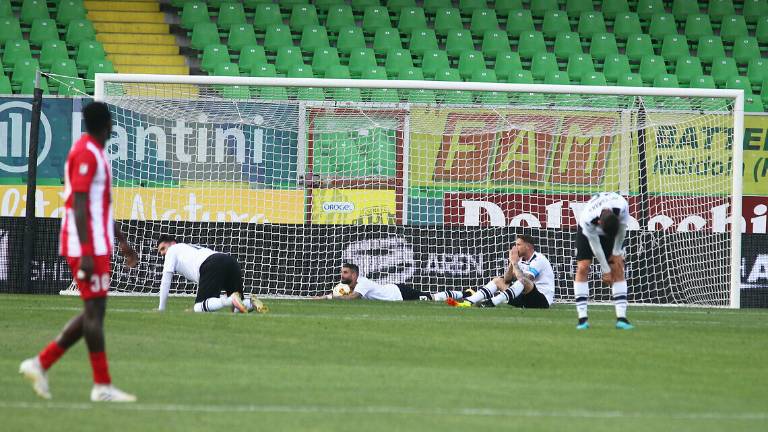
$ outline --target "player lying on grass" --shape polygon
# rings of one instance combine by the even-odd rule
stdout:
[[[549,308],[554,301],[554,274],[550,263],[546,256],[535,250],[535,239],[528,235],[519,234],[516,239],[514,246],[509,250],[509,265],[504,275],[493,279],[489,283],[461,301],[450,301],[448,303],[458,307],[483,306],[497,306],[504,303],[517,307],[528,308]]]
[[[174,237],[167,235],[161,235],[157,242],[157,249],[159,254],[164,257],[163,273],[160,290],[159,311],[165,310],[171,284],[174,273],[180,274],[190,281],[198,285],[197,294],[193,308],[194,312],[213,312],[223,308],[227,308],[232,311],[245,313],[255,310],[259,312],[266,312],[267,308],[262,302],[253,296],[247,299],[243,298],[243,283],[241,270],[237,261],[230,255],[216,252],[210,249],[201,246],[183,243],[178,243]],[[221,296],[222,291],[226,292],[226,296]]]
[[[318,299],[351,300],[361,299],[391,301],[426,300],[443,301],[450,296],[457,298],[461,298],[462,294],[460,291],[449,291],[437,293],[432,293],[420,291],[407,284],[381,284],[359,275],[359,269],[357,265],[349,263],[343,263],[341,270],[341,283],[349,287],[349,292],[342,294],[330,294],[323,296],[317,297]]]
[[[592,196],[578,216],[578,227],[575,240],[577,266],[574,282],[575,301],[579,320],[576,328],[581,330],[589,328],[587,306],[589,293],[588,276],[593,257],[597,259],[602,269],[602,282],[612,284],[612,291],[617,319],[616,329],[633,329],[626,317],[628,288],[624,273],[624,252],[623,247],[629,216],[628,203],[621,195],[611,192],[605,192]]]
[[[74,277],[84,304],[83,311],[68,322],[56,339],[48,344],[37,356],[21,362],[19,372],[32,382],[34,391],[42,398],[51,399],[46,372],[60,357],[81,338],[85,339],[93,374],[94,385],[90,396],[92,401],[125,402],[134,402],[137,398],[112,386],[106,357],[103,325],[106,309],[106,302],[111,276],[110,258],[115,236],[128,267],[135,267],[139,259],[113,218],[111,195],[111,169],[104,148],[112,129],[111,113],[104,103],[90,103],[83,110],[86,132],[72,147],[65,162],[65,211],[62,219],[60,237],[60,254],[65,257]]]

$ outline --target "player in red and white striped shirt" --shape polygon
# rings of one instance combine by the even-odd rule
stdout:
[[[84,303],[84,310],[67,324],[57,338],[46,346],[37,356],[22,362],[19,372],[32,382],[35,393],[46,399],[51,399],[46,372],[65,352],[81,338],[85,338],[93,371],[94,385],[91,394],[91,401],[133,402],[137,398],[112,386],[104,346],[103,322],[106,309],[106,299],[111,277],[110,257],[115,236],[119,239],[120,249],[130,267],[137,265],[138,257],[113,219],[111,200],[111,170],[104,148],[112,129],[111,116],[106,104],[93,102],[84,108],[83,113],[87,132],[71,148],[65,167],[65,208],[60,235],[60,254],[66,258],[75,279]]]

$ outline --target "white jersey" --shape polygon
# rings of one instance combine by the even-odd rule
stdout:
[[[534,252],[528,260],[521,259],[518,264],[522,272],[530,276],[534,283],[538,291],[542,293],[546,298],[551,306],[554,302],[554,282],[555,278],[551,264],[547,257],[538,252]]]
[[[200,267],[207,258],[216,253],[215,251],[201,246],[181,243],[176,243],[168,248],[165,257],[163,269],[163,273],[179,273],[190,281],[198,283],[200,276]]]
[[[359,277],[355,286],[354,291],[358,293],[365,298],[371,300],[396,301],[401,301],[403,300],[401,292],[397,285],[393,284],[379,284],[365,277]]]
[[[614,239],[612,255],[623,255],[623,244],[629,219],[629,206],[627,201],[619,194],[612,192],[603,192],[594,196],[586,203],[579,216],[578,220],[578,224],[582,231],[589,241],[590,245],[595,256],[600,263],[603,272],[610,272],[610,266],[600,244],[599,236],[606,236],[602,228],[597,222],[603,209],[611,209],[617,214],[619,221],[619,229]]]

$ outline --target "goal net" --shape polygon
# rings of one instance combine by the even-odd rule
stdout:
[[[519,232],[532,235],[555,269],[557,302],[573,301],[575,215],[594,192],[617,191],[628,199],[632,218],[627,239],[627,272],[632,303],[723,306],[738,305],[738,271],[740,226],[731,227],[732,215],[740,212],[741,124],[737,91],[393,81],[98,75],[95,96],[110,105],[116,125],[107,151],[112,159],[115,213],[140,253],[141,265],[128,271],[116,255],[113,289],[133,294],[157,293],[163,262],[154,249],[157,236],[165,234],[236,256],[242,267],[246,291],[261,295],[306,296],[330,292],[343,262],[357,263],[363,275],[380,282],[408,284],[425,291],[478,287],[505,270],[508,249]],[[609,301],[611,290],[598,284],[599,272],[592,271],[592,300]],[[193,294],[196,287],[178,279],[172,287],[174,294]]]

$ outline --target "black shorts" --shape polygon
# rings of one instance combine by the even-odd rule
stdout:
[[[235,292],[240,292],[242,295],[243,287],[242,274],[239,264],[234,258],[229,255],[221,253],[217,253],[208,257],[203,263],[200,268],[200,278],[198,286],[197,296],[195,302],[198,303],[210,298],[218,298],[223,290],[228,296]]]
[[[521,295],[512,299],[508,303],[509,305],[521,308],[542,309],[548,309],[550,305],[546,297],[534,286],[532,290],[526,294]]]
[[[418,291],[409,284],[397,284],[398,287],[401,293],[401,295],[404,301],[413,300],[426,300],[431,299],[431,294],[427,292]]]
[[[595,256],[588,239],[583,233],[581,228],[579,227],[577,231],[575,239],[576,251],[576,261],[585,260],[592,260]],[[615,239],[613,236],[599,236],[603,252],[605,255],[606,259],[610,259],[613,253],[613,247]]]

